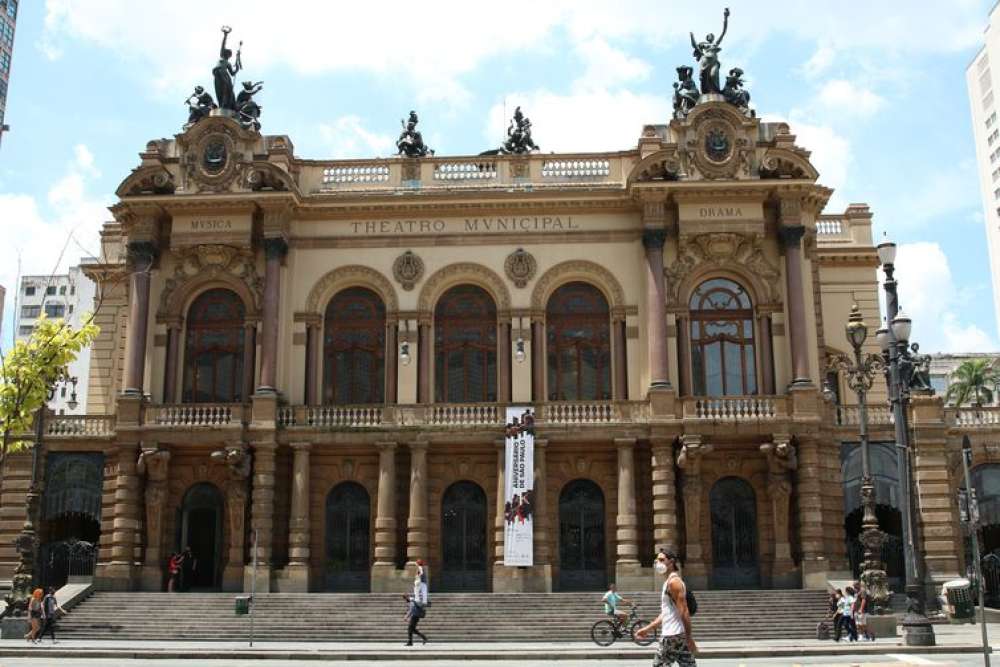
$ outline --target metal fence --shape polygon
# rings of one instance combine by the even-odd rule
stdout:
[[[57,588],[65,585],[69,577],[76,576],[92,576],[94,572],[98,550],[98,544],[80,540],[73,539],[62,541],[47,543],[40,546],[39,553],[39,584],[44,587],[52,586]]]

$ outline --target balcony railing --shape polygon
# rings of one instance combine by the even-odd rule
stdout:
[[[952,418],[948,421],[956,426],[971,427],[983,427],[1000,426],[1000,406],[989,406],[978,408],[957,408],[951,413]]]
[[[184,427],[199,426],[204,426],[208,427],[242,423],[244,416],[244,406],[240,404],[179,404],[175,405],[146,405],[144,424],[149,425]]]
[[[885,405],[877,405],[869,404],[867,407],[867,419],[869,425],[885,425],[894,424],[894,417],[891,409]],[[837,424],[841,426],[856,426],[860,424],[860,410],[858,405],[838,405],[836,409],[837,415]]]
[[[44,426],[46,435],[52,437],[97,437],[112,436],[115,431],[115,415],[62,415],[60,416],[50,416],[46,418]]]
[[[444,404],[429,406],[429,414],[427,414],[426,423],[433,426],[479,426],[494,425],[499,426],[503,424],[505,416],[504,406],[496,404],[480,403],[475,404]]]
[[[772,396],[729,396],[731,397],[685,398],[683,415],[687,419],[736,422],[743,421],[766,421],[787,417],[787,406],[784,397]]]

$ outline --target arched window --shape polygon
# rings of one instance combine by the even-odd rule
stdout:
[[[548,400],[609,400],[611,395],[610,310],[607,300],[597,288],[586,283],[572,282],[559,287],[550,297],[546,309],[548,388]]]
[[[211,402],[239,402],[245,399],[242,387],[243,383],[244,327],[245,308],[240,298],[228,289],[212,289],[201,294],[191,306],[188,313],[186,334],[183,401],[192,403]]]
[[[435,310],[435,381],[437,402],[494,402],[497,395],[497,315],[495,303],[486,291],[474,285],[462,285],[450,289],[440,299]]]
[[[705,396],[741,395],[756,394],[757,387],[753,324],[753,310],[750,297],[742,286],[728,279],[716,278],[703,282],[693,293],[689,302],[691,323],[691,363],[695,394]]]
[[[323,402],[329,404],[349,404],[382,403],[384,398],[386,312],[384,304],[377,294],[368,289],[357,287],[339,292],[328,304],[325,315],[323,376],[324,380]]]

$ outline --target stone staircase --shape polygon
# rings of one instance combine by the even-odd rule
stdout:
[[[432,605],[419,627],[434,641],[590,642],[589,627],[602,616],[601,592],[541,594],[441,593],[431,594]],[[248,617],[234,615],[234,593],[139,593],[95,592],[70,612],[59,624],[60,638],[84,639],[222,641],[244,641],[249,629]],[[405,638],[405,604],[400,594],[258,594],[254,611],[255,639],[262,641],[399,641]],[[826,595],[824,591],[777,590],[769,591],[698,591],[699,612],[694,621],[695,636],[698,641],[811,638],[826,609]],[[624,594],[638,602],[640,616],[648,621],[660,612],[658,593]]]

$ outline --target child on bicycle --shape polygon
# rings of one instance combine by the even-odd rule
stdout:
[[[624,623],[628,616],[628,612],[618,608],[622,603],[632,605],[631,601],[619,595],[616,590],[616,583],[610,582],[608,591],[604,594],[603,599],[605,613],[614,620],[615,619],[620,623]]]

